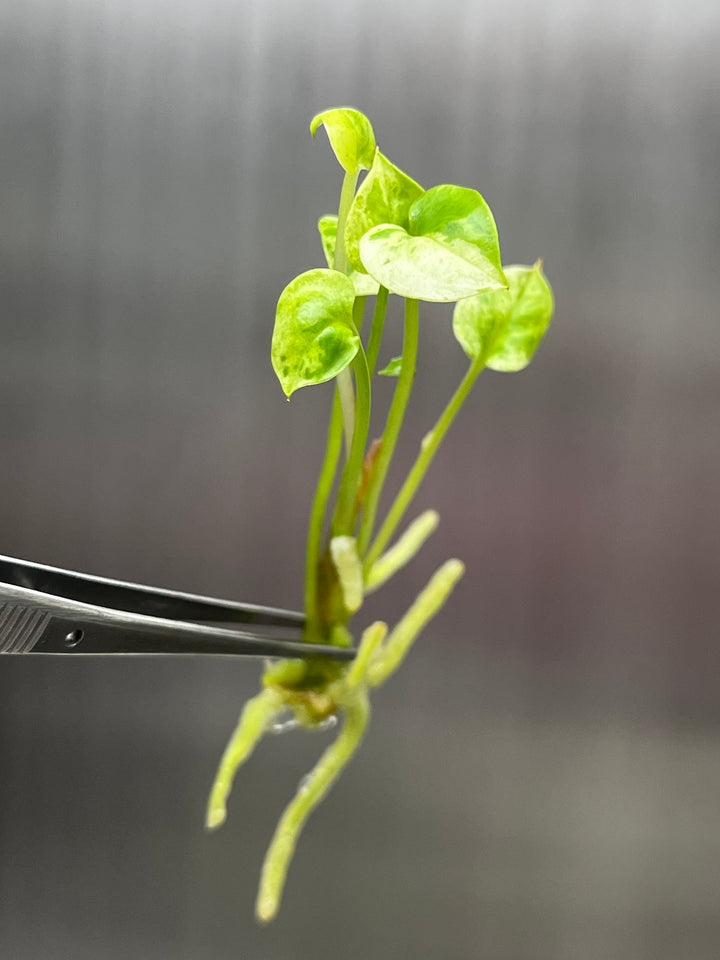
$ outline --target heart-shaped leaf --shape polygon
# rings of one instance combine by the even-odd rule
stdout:
[[[460,301],[456,306],[453,317],[453,328],[456,338],[468,356],[474,359],[484,356],[487,367],[502,372],[517,372],[528,365],[551,320],[553,309],[553,297],[551,287],[542,272],[542,265],[540,261],[533,266],[512,266],[504,268],[509,284],[509,290],[491,291]]]
[[[320,218],[318,222],[318,227],[325,256],[329,267],[333,267],[334,261],[338,217],[333,215],[327,215]],[[351,267],[348,274],[353,283],[357,297],[368,296],[373,296],[378,293],[379,285],[372,277],[365,273],[360,273]]]
[[[374,133],[369,120],[360,112],[352,108],[343,107],[329,110],[316,115],[311,122],[310,131],[313,137],[320,126],[324,125],[333,150],[340,164],[347,173],[356,174],[362,169],[369,169],[372,165],[376,147]]]
[[[271,356],[273,367],[288,398],[300,387],[325,382],[333,378],[352,362],[360,346],[360,339],[353,323],[354,286],[350,278],[335,270],[315,269],[299,275],[283,290],[278,302],[272,341]]]
[[[490,289],[503,289],[506,285],[503,275],[480,251],[477,246],[462,239],[454,239],[450,245],[432,237],[412,236],[401,227],[381,225],[371,230],[362,238],[360,246],[361,256],[370,275],[391,292],[407,298],[438,302],[453,302]]]
[[[397,225],[382,224],[368,231],[360,240],[360,254],[367,272],[392,292],[408,298],[442,302],[456,301],[486,290],[507,288],[507,282],[501,268],[499,246],[495,223],[489,208],[479,193],[467,188],[451,185],[440,185],[429,190],[416,199],[409,208],[407,229]]]
[[[409,211],[413,202],[423,194],[423,189],[414,181],[388,160],[378,149],[372,165],[356,194],[349,212],[345,227],[345,247],[349,263],[358,272],[367,273],[360,254],[360,241],[364,234],[379,224],[393,224],[407,228]]]
[[[496,268],[502,276],[502,270],[499,243],[495,220],[489,207],[481,195],[472,189],[454,185],[438,185],[425,192],[410,208],[408,232],[416,236],[427,236],[437,240],[452,249],[456,241],[465,242],[475,246]]]

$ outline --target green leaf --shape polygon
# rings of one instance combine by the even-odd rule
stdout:
[[[493,338],[500,335],[509,318],[512,305],[512,296],[509,289],[484,293],[461,300],[456,304],[453,314],[453,332],[466,354],[472,359],[477,359],[487,350]],[[509,275],[511,268],[506,268]]]
[[[318,226],[324,252],[328,266],[332,268],[334,261],[334,255],[337,232],[338,217],[334,215],[327,215],[320,218]],[[377,282],[367,274],[357,272],[351,267],[348,274],[354,285],[356,297],[373,296],[378,293],[379,286]]]
[[[374,133],[369,120],[361,113],[353,108],[341,107],[322,112],[314,117],[309,126],[313,138],[319,126],[324,125],[333,150],[340,164],[347,173],[356,174],[362,169],[369,169],[372,165],[376,147]]]
[[[455,308],[452,322],[455,336],[468,356],[474,359],[484,356],[488,367],[501,372],[517,372],[528,365],[551,320],[553,309],[553,297],[551,288],[542,271],[542,262],[538,261],[534,266],[512,266],[505,268],[510,290],[491,291],[460,301]]]
[[[454,185],[439,185],[425,192],[412,206],[409,212],[409,234],[417,236],[426,236],[437,240],[452,249],[457,246],[461,256],[466,252],[464,244],[468,243],[476,247],[502,275],[502,268],[497,229],[491,210],[481,195],[476,190]]]
[[[407,226],[410,207],[415,200],[423,194],[423,188],[388,160],[378,149],[368,174],[355,195],[345,227],[345,246],[349,262],[354,269],[362,273],[367,273],[360,252],[361,237],[371,229],[381,224],[392,224],[403,227]]]
[[[474,295],[483,290],[502,289],[507,285],[504,276],[474,244],[460,238],[445,242],[441,237],[425,236],[411,236],[403,227],[382,225],[372,229],[363,236],[360,245],[362,259],[369,274],[392,293],[408,298],[438,302],[450,302]]]
[[[478,191],[454,185],[441,185],[430,189],[414,200],[407,212],[407,229],[401,224],[384,223],[374,227],[363,235],[360,242],[360,254],[367,272],[392,292],[408,298],[444,302],[459,300],[489,290],[507,288],[507,281],[502,271],[497,231],[491,211]]]
[[[402,366],[402,356],[397,356],[399,357],[392,358],[384,369],[378,371],[378,374],[391,377],[398,377],[400,374]]]
[[[350,278],[334,270],[314,269],[299,275],[284,289],[278,301],[271,353],[273,367],[288,398],[300,387],[329,381],[351,363],[361,345],[352,317],[355,289]]]

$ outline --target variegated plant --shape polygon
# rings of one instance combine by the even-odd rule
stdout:
[[[425,190],[378,150],[369,120],[353,108],[335,108],[317,115],[309,126],[313,135],[323,125],[344,173],[338,215],[321,217],[318,228],[328,267],[309,270],[292,280],[279,297],[272,343],[272,364],[288,399],[299,387],[336,380],[326,451],[311,514],[306,556],[305,639],[314,643],[351,645],[350,620],[361,608],[364,596],[382,585],[414,556],[439,522],[435,510],[423,513],[390,545],[430,464],[466,396],[482,370],[519,371],[529,363],[551,320],[554,298],[539,261],[533,266],[502,266],[495,220],[486,202],[475,189],[445,184]],[[220,765],[208,805],[207,826],[212,829],[223,823],[233,776],[266,731],[288,713],[302,727],[314,728],[341,714],[344,723],[282,815],[264,862],[256,910],[259,920],[269,921],[277,912],[290,859],[305,821],[359,746],[369,718],[369,691],[389,678],[401,663],[418,634],[443,605],[465,570],[456,558],[442,565],[392,630],[378,621],[363,631],[357,657],[348,666],[329,659],[281,661],[265,668],[261,692],[246,704]],[[468,371],[433,428],[423,437],[418,455],[381,524],[376,523],[379,501],[412,390],[417,355],[419,301],[454,302],[453,333],[470,360]],[[389,293],[405,298],[403,353],[379,373],[398,377],[381,438],[368,445],[372,381],[380,349]],[[371,329],[364,343],[361,328],[367,297],[375,296]],[[343,465],[334,505],[329,502],[344,445]],[[358,189],[361,171],[368,171]]]

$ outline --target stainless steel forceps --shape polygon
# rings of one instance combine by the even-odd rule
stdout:
[[[305,658],[320,656],[349,661],[355,656],[355,649],[304,643],[301,638],[304,621],[302,613],[216,599],[102,578],[0,556],[0,654],[174,655],[179,654]]]

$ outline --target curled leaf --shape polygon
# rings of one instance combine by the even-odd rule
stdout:
[[[533,266],[512,266],[504,268],[509,284],[509,290],[489,291],[461,301],[456,305],[453,317],[453,328],[456,338],[468,356],[474,359],[484,356],[487,367],[501,372],[516,372],[527,366],[550,323],[553,311],[553,297],[551,288],[542,271],[542,264],[540,260]]]
[[[271,356],[273,367],[288,398],[300,387],[325,382],[331,379],[352,362],[360,346],[360,340],[352,318],[355,289],[350,278],[334,270],[314,269],[299,275],[283,291],[278,302],[272,341]]]
[[[368,273],[361,258],[360,247],[361,237],[371,229],[381,224],[391,224],[407,227],[410,208],[413,202],[422,195],[424,189],[388,160],[378,149],[372,165],[356,194],[349,212],[345,228],[345,244],[348,260],[352,267],[359,272]]]
[[[313,137],[320,125],[324,125],[332,148],[340,164],[347,173],[356,174],[362,169],[369,169],[372,164],[376,148],[374,133],[369,120],[360,112],[352,108],[342,107],[328,110],[316,115],[310,123],[310,131]]]
[[[320,218],[318,222],[318,227],[325,257],[329,267],[333,266],[336,240],[338,219],[336,215],[327,215]],[[372,277],[365,273],[360,273],[350,267],[348,274],[354,285],[356,297],[373,296],[378,293],[379,285]]]

